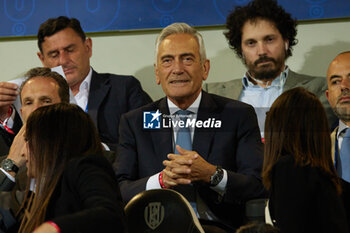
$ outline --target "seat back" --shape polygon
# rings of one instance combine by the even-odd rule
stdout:
[[[179,193],[173,190],[167,189],[156,189],[142,192],[137,195],[129,201],[125,208],[128,229],[130,233],[204,233],[204,232],[193,209],[187,200]]]
[[[262,198],[260,199],[254,199],[246,202],[246,217],[248,222],[260,222],[264,223],[265,221],[265,209],[268,198]]]

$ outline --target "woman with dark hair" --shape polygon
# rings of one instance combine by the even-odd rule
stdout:
[[[325,111],[317,97],[303,88],[295,88],[285,92],[276,99],[267,115],[265,125],[265,148],[263,170],[263,182],[266,188],[270,191],[269,210],[273,222],[283,233],[338,232],[348,232],[347,224],[343,204],[340,198],[341,185],[331,158],[331,145],[330,134]]]
[[[22,205],[22,212],[23,216],[19,231],[24,233],[33,232],[37,233],[48,232],[124,232],[124,215],[119,188],[112,168],[108,161],[103,157],[101,143],[93,123],[87,114],[76,105],[60,103],[53,105],[42,107],[33,112],[27,120],[25,136],[27,143],[27,174],[31,181],[27,188],[25,198]]]

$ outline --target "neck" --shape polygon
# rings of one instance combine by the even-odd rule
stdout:
[[[71,90],[73,95],[76,96],[74,95],[78,94],[80,86],[82,82],[80,82],[71,86],[70,87]]]
[[[180,98],[174,98],[167,96],[177,107],[183,110],[185,110],[189,108],[195,101],[199,95],[200,91],[197,95],[184,97]]]
[[[347,121],[341,120],[346,126],[350,127],[350,121]]]

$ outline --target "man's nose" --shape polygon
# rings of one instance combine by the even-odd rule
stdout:
[[[259,56],[262,56],[267,54],[267,46],[262,42],[258,42],[257,47],[257,51]]]
[[[181,59],[175,59],[174,62],[173,73],[176,74],[182,74],[184,69],[184,65]]]
[[[69,55],[67,52],[64,51],[60,53],[59,58],[59,64],[57,65],[66,65],[69,61],[70,60]]]
[[[349,91],[350,89],[350,77],[346,77],[342,79],[340,85],[341,89],[344,90],[345,90]]]

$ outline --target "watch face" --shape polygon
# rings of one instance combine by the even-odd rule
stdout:
[[[1,164],[3,169],[6,171],[12,171],[13,164],[12,160],[8,159],[4,159],[6,160],[3,160],[2,164]]]
[[[223,170],[221,168],[217,168],[217,170],[211,178],[210,184],[211,186],[215,186],[218,185],[223,178]]]

